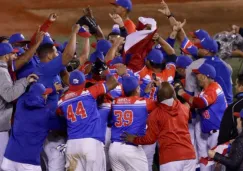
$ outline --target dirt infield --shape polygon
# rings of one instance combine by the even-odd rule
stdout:
[[[112,25],[113,24],[109,18],[108,13],[111,12],[111,7],[109,4],[110,0],[55,0],[42,1],[34,0],[18,0],[18,2],[5,0],[1,0],[0,4],[3,8],[0,12],[1,16],[0,21],[1,25],[0,29],[1,35],[10,35],[16,32],[21,32],[25,35],[30,36],[35,30],[51,12],[55,12],[59,14],[58,22],[50,29],[50,33],[54,35],[66,35],[70,32],[71,26],[79,17],[82,13],[82,7],[89,5],[91,5],[98,22],[107,34],[109,32]],[[243,8],[243,0],[211,0],[207,1],[201,0],[193,0],[193,2],[188,2],[191,0],[167,0],[167,1],[175,16],[180,20],[187,19],[186,31],[194,30],[200,28],[206,29],[211,33],[219,32],[226,29],[231,24],[236,24],[243,25],[243,14],[241,11]],[[131,17],[136,23],[138,16],[150,16],[155,18],[158,22],[160,29],[165,36],[169,33],[170,29],[168,26],[168,22],[166,18],[160,15],[157,11],[159,7],[160,0],[133,0],[134,6]]]

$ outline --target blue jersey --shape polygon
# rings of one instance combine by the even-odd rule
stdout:
[[[101,134],[100,135],[98,130],[99,130],[101,126],[101,119],[100,114],[98,110],[96,100],[98,96],[106,93],[107,89],[106,85],[102,83],[93,86],[89,88],[84,90],[74,91],[69,91],[63,96],[59,102],[59,109],[61,110],[65,117],[67,122],[68,139],[92,138],[102,141]]]
[[[200,114],[201,118],[201,124],[202,132],[204,133],[208,133],[213,130],[219,130],[222,118],[224,114],[225,109],[227,108],[227,104],[224,93],[221,87],[218,83],[214,82],[213,82],[204,90],[199,94],[199,97],[204,101],[206,108],[198,110]]]
[[[17,79],[20,79],[28,76],[33,73],[36,67],[40,62],[39,58],[36,56],[35,56],[31,58],[31,60],[20,69],[16,71],[17,73]]]
[[[111,140],[113,142],[122,142],[121,137],[120,139],[121,135],[125,132],[127,132],[130,134],[141,136],[145,135],[146,122],[148,115],[149,111],[153,110],[155,107],[155,103],[150,100],[138,97],[123,97],[115,99],[112,105],[112,119]]]
[[[111,103],[107,102],[103,103],[98,107],[98,109],[100,114],[101,122],[101,126],[99,130],[98,131],[100,135],[101,139],[102,142],[105,143],[106,132],[109,116],[109,115],[111,111]]]
[[[36,165],[40,165],[40,155],[43,149],[43,145],[46,138],[48,134],[50,124],[49,122],[50,112],[45,104],[45,100],[41,97],[31,96],[28,92],[18,99],[17,107],[14,119],[14,123],[11,132],[10,138],[4,156],[8,159],[16,162],[29,164]]]
[[[56,82],[61,83],[61,79],[59,75],[59,73],[63,70],[65,66],[62,63],[62,56],[59,56],[47,63],[40,62],[35,69],[34,73],[38,75],[39,77],[38,82],[43,84],[46,88],[52,88],[54,91],[54,85]],[[55,91],[48,96],[47,103],[51,108],[53,115],[55,115],[55,112],[57,108],[57,104],[60,97],[60,95]]]
[[[216,76],[215,81],[219,83],[219,84],[222,88],[226,98],[228,104],[234,103],[233,102],[233,95],[232,82],[231,78],[232,74],[232,72],[220,58],[216,57],[205,57],[205,63],[212,65],[215,68],[216,72]]]

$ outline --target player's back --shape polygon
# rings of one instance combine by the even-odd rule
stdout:
[[[97,138],[99,136],[96,135],[101,123],[100,116],[99,112],[98,112],[96,100],[91,94],[88,89],[83,91],[81,90],[74,92],[70,91],[66,93],[59,103],[59,107],[63,112],[64,116],[66,117],[68,130],[68,139],[90,138]]]
[[[144,98],[134,96],[132,97],[123,97],[115,99],[112,105],[112,122],[113,122],[112,126],[111,141],[114,142],[121,142],[121,138],[120,137],[124,132],[128,132],[128,133],[141,136],[145,134],[146,121],[148,116],[147,106],[146,101]]]

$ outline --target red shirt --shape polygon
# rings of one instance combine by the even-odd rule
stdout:
[[[150,113],[147,123],[148,127],[147,131],[145,136],[141,137],[136,137],[133,143],[139,145],[153,144],[158,140],[160,148],[159,149],[160,165],[175,161],[195,159],[195,153],[194,148],[191,142],[188,125],[189,115],[189,108],[182,104],[177,100],[175,100],[172,106],[168,106],[162,103]]]
[[[124,22],[124,25],[126,29],[128,34],[130,34],[134,32],[136,32],[136,26],[133,22],[132,20],[128,19],[127,18]]]

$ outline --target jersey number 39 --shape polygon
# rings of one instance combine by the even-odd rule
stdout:
[[[85,108],[84,110],[83,104],[80,100],[77,104],[76,110],[74,114],[73,107],[70,103],[70,105],[68,105],[67,112],[67,119],[71,120],[71,122],[76,122],[77,120],[76,115],[81,117],[81,119],[83,119],[87,118],[87,114]]]
[[[117,120],[115,123],[115,125],[116,127],[129,126],[133,123],[133,111],[129,110],[122,111],[120,110],[114,110],[114,115],[116,116],[116,120]]]

